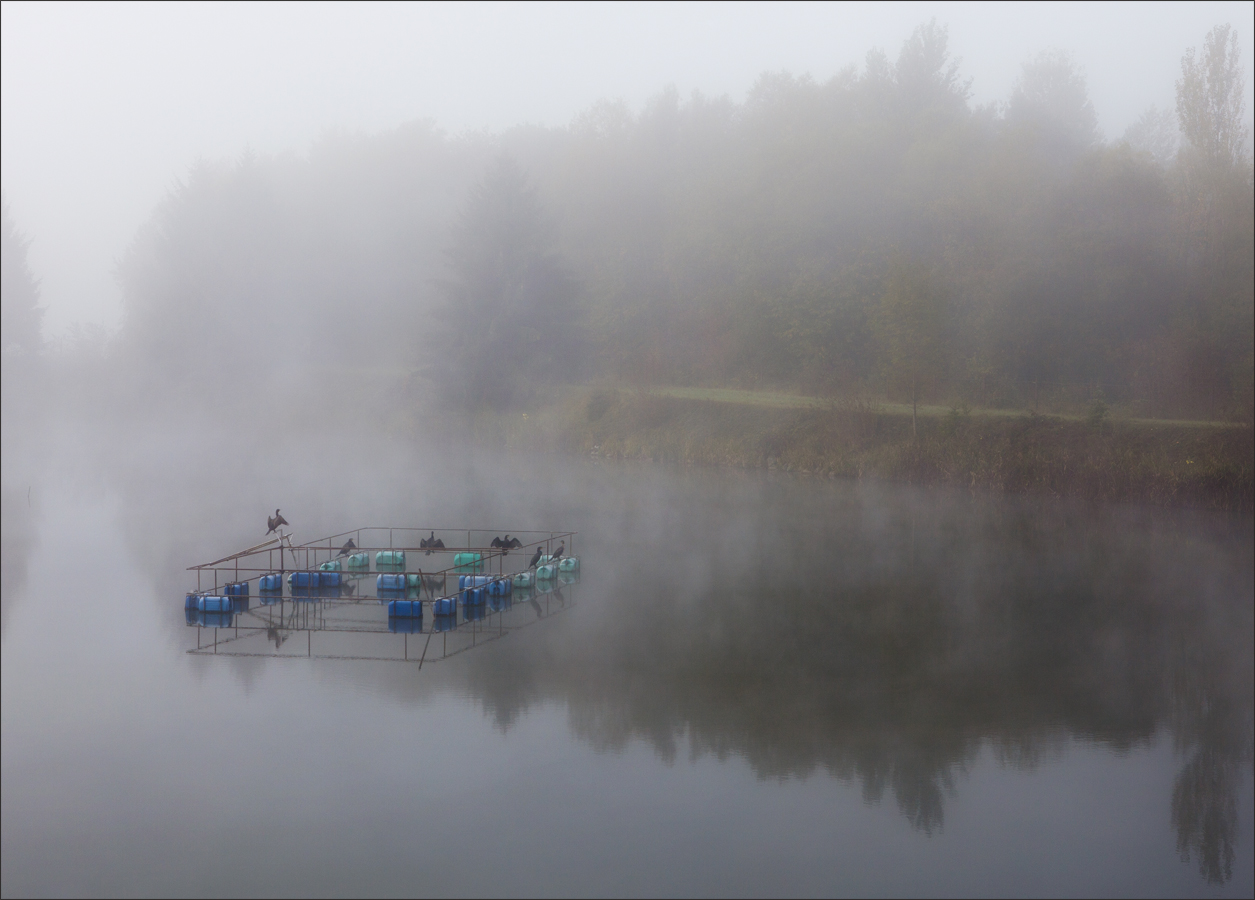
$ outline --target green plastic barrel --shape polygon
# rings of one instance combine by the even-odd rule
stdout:
[[[363,552],[350,555],[347,561],[348,569],[354,571],[368,571],[370,566],[368,553]]]
[[[513,587],[518,588],[522,588],[531,587],[534,582],[534,575],[530,572],[522,572],[513,575],[512,580]]]
[[[375,560],[376,569],[379,571],[403,571],[406,566],[405,552],[401,550],[381,550],[376,553]]]
[[[536,576],[538,580],[552,580],[557,575],[557,566],[551,565],[540,565],[536,571]]]
[[[322,563],[318,567],[320,571],[341,571],[341,561],[338,559],[333,559]]]
[[[565,557],[560,560],[558,566],[560,572],[578,572],[580,567],[579,557]]]
[[[458,573],[473,573],[482,572],[484,567],[483,564],[482,554],[475,552],[461,552],[454,555],[454,571]]]

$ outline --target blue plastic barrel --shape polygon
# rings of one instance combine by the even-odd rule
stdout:
[[[197,610],[198,608],[199,594],[192,592],[186,594],[185,601],[185,610]]]
[[[483,604],[486,600],[486,588],[471,588],[462,592],[464,606],[478,605]]]
[[[338,589],[342,583],[342,574],[338,571],[319,571],[319,586],[322,588],[331,588]]]
[[[315,588],[319,586],[320,580],[320,572],[300,571],[288,574],[288,583],[291,588]]]
[[[490,595],[488,599],[488,608],[495,612],[500,612],[512,607],[512,599],[511,595]]]
[[[205,627],[224,628],[228,628],[232,627],[233,621],[233,617],[231,613],[196,612],[197,624]]]
[[[269,573],[260,577],[259,582],[259,590],[263,592],[277,592],[282,590],[282,576],[278,573]]]
[[[423,621],[421,617],[394,617],[390,616],[388,620],[388,627],[390,632],[395,633],[408,633],[410,634],[423,632]]]
[[[433,618],[432,627],[432,632],[444,632],[456,630],[457,626],[457,616],[453,614],[447,615],[438,615]]]
[[[386,591],[403,592],[406,590],[406,576],[403,574],[378,574],[376,584],[377,591],[382,592]]]
[[[198,598],[197,607],[198,611],[208,613],[232,613],[234,610],[234,603],[232,598],[225,596],[204,595]]]
[[[185,608],[186,623],[189,625],[195,625],[199,624],[199,618],[201,614],[194,608]]]
[[[493,576],[483,575],[460,575],[458,579],[458,585],[460,590],[487,585],[493,580]]]
[[[389,600],[388,607],[388,615],[391,617],[420,617],[423,615],[422,608],[422,604],[421,600],[399,599]]]
[[[224,588],[223,592],[226,596],[239,597],[249,597],[249,583],[246,581],[240,582],[228,583]]]
[[[457,596],[438,598],[432,602],[434,616],[450,616],[455,614],[457,609]]]
[[[465,621],[481,620],[486,616],[486,611],[484,605],[468,604],[463,606],[463,615]]]
[[[491,581],[486,587],[487,593],[493,596],[502,596],[510,594],[512,590],[512,581],[508,578]]]

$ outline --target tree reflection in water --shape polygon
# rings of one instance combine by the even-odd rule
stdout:
[[[878,804],[888,791],[913,826],[931,835],[944,827],[946,798],[956,791],[956,779],[986,746],[1005,764],[1030,770],[1076,737],[1119,751],[1147,744],[1166,726],[1185,760],[1170,805],[1179,848],[1211,883],[1231,878],[1239,785],[1252,752],[1252,568],[1245,521],[1232,533],[1199,540],[1194,525],[1142,528],[1105,513],[975,504],[961,513],[936,512],[874,529],[864,516],[820,520],[799,515],[739,557],[731,548],[688,546],[670,556],[687,562],[671,572],[648,543],[602,554],[605,578],[586,578],[580,612],[552,628],[483,656],[469,669],[474,689],[500,724],[508,725],[531,703],[558,698],[567,703],[572,730],[596,748],[617,751],[635,739],[646,739],[669,764],[685,744],[692,758],[742,756],[764,780],[805,777],[817,771],[861,784],[865,801]]]

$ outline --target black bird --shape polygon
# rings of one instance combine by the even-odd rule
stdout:
[[[289,525],[288,521],[280,515],[280,510],[276,508],[274,517],[268,517],[268,534],[275,532],[281,525]]]
[[[556,563],[564,554],[565,546],[562,542],[557,549],[552,555],[550,561],[552,563]]]
[[[351,537],[340,549],[336,558],[349,555],[352,551],[357,549],[354,541]]]
[[[510,549],[522,547],[521,542],[516,538],[512,538],[507,534],[503,537],[494,537],[490,545],[494,548],[502,549],[502,556],[507,555]]]
[[[543,550],[541,547],[537,547],[536,551],[528,566],[529,569],[536,567],[543,554]]]
[[[429,539],[424,539],[420,540],[420,549],[425,549],[425,555],[430,555],[434,549],[444,549],[445,546],[442,540],[435,537],[433,530]]]

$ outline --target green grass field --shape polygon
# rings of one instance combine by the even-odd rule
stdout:
[[[679,399],[711,401],[764,407],[805,409],[809,408],[828,409],[841,404],[830,399],[777,392],[719,388],[655,387],[645,389],[647,393]],[[1122,417],[1113,413],[1112,418],[1124,423],[1139,425],[1202,428],[1217,428],[1240,427],[1237,423],[1218,421]],[[1018,409],[971,408],[968,412],[974,416],[1005,418],[1023,418],[1033,416],[1031,411]],[[910,403],[876,402],[877,412],[884,415],[911,416],[912,410]],[[917,408],[919,417],[937,418],[950,415],[952,408],[947,406],[919,404]],[[1084,421],[1085,415],[1057,413],[1041,413],[1046,417],[1067,421]]]

